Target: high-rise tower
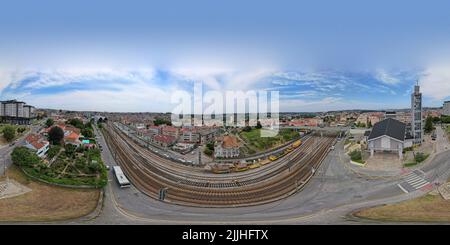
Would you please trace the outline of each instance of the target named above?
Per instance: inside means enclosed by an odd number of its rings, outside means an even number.
[[[420,92],[420,87],[418,83],[417,81],[417,83],[414,87],[414,91],[411,95],[411,103],[412,125],[411,123],[412,129],[412,133],[414,140],[414,144],[421,144],[423,136],[422,117],[422,95]]]

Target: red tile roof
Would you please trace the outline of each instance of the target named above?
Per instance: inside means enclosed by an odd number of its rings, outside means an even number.
[[[233,136],[227,135],[223,137],[222,146],[222,147],[227,148],[234,148],[239,147],[239,144],[237,138]]]
[[[165,143],[170,144],[168,143],[172,143],[177,140],[176,139],[176,138],[172,136],[162,135],[155,135],[153,139],[156,141]]]
[[[35,134],[31,134],[27,136],[25,140],[26,140],[27,143],[31,145],[36,149],[40,149],[49,143],[48,142],[48,141],[44,139],[41,135]]]

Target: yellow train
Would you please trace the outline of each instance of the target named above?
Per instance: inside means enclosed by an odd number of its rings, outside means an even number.
[[[258,168],[262,165],[259,163],[254,163],[250,165],[247,167],[250,169],[252,169]]]
[[[213,173],[220,174],[230,173],[232,169],[232,168],[229,167],[231,166],[223,165],[215,165],[217,166],[213,166],[211,170],[212,170]]]
[[[297,148],[298,147],[302,144],[302,141],[300,140],[296,140],[298,141],[295,141],[292,145],[293,148]]]
[[[241,163],[237,164],[234,168],[234,171],[238,172],[245,171],[249,169],[248,165],[245,163]]]
[[[274,161],[278,159],[278,157],[273,155],[271,155],[270,157],[269,155],[269,160],[272,161]]]

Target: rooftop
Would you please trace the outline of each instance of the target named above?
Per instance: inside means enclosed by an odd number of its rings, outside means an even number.
[[[385,135],[398,140],[400,141],[404,141],[405,140],[405,136],[406,126],[405,124],[397,120],[390,118],[389,118],[379,122],[374,125],[369,137],[368,140],[371,140]]]

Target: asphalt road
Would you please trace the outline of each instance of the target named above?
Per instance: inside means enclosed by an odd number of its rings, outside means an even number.
[[[175,205],[155,200],[146,196],[133,187],[120,190],[111,172],[109,183],[105,190],[105,197],[104,208],[98,217],[89,221],[72,221],[69,223],[109,224],[343,224],[366,223],[370,221],[363,221],[347,216],[351,212],[361,208],[396,202],[409,199],[425,194],[428,190],[420,189],[406,193],[399,188],[397,184],[402,183],[407,173],[397,176],[369,176],[367,172],[360,174],[354,167],[350,168],[348,159],[343,152],[343,145],[341,141],[327,157],[315,175],[303,190],[290,197],[283,200],[268,204],[256,206],[235,208],[198,208]],[[431,162],[421,167],[425,177],[431,184],[446,181],[450,173],[450,151],[445,151],[437,154]],[[101,135],[98,142],[103,146],[103,158],[108,165],[115,165],[114,160]]]
[[[0,146],[0,176],[4,176],[5,164],[7,169],[12,163],[10,156],[11,153],[16,146],[26,145],[25,144],[25,138],[28,134],[25,135],[19,138],[14,141],[14,145],[9,145]],[[31,131],[28,133],[36,133],[40,128],[40,126],[34,125],[32,126],[31,127]]]

